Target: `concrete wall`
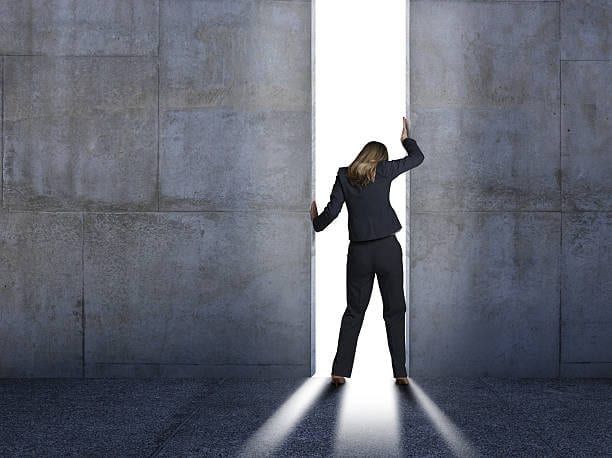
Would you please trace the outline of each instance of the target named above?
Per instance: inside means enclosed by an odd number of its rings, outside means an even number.
[[[2,118],[2,203],[0,218],[0,377],[290,375],[305,376],[311,373],[311,226],[308,214],[311,192],[311,3],[307,1],[242,0],[229,2],[220,0],[3,0],[0,4],[0,47]]]
[[[410,14],[410,87],[413,136],[418,139],[427,159],[411,176],[410,207],[411,230],[410,299],[410,375],[579,376],[612,376],[612,180],[612,98],[612,3],[607,0],[522,1],[412,0]]]
[[[311,1],[253,0],[5,0],[0,3],[0,37],[2,169],[0,221],[0,377],[127,376],[309,375],[312,369],[312,231],[307,211],[311,194]],[[412,131],[428,157],[410,180],[410,375],[612,376],[612,184],[610,100],[612,3],[606,0],[526,1],[411,0],[410,9],[410,82]]]

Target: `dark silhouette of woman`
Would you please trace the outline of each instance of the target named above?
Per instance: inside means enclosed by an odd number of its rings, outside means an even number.
[[[423,162],[424,157],[415,140],[409,137],[408,120],[403,116],[403,127],[400,140],[407,153],[404,158],[388,161],[388,151],[384,144],[377,141],[368,142],[349,166],[338,169],[329,202],[322,213],[318,214],[315,200],[311,204],[310,213],[314,230],[319,233],[336,218],[345,202],[348,213],[349,244],[347,257],[346,280],[347,307],[342,317],[337,349],[332,366],[332,381],[336,386],[345,383],[345,377],[351,377],[357,342],[373,287],[374,274],[377,278],[383,303],[383,312],[393,372],[397,384],[408,384],[405,362],[405,315],[406,307],[403,282],[403,258],[401,246],[394,233],[403,228],[389,200],[390,185],[393,179]]]

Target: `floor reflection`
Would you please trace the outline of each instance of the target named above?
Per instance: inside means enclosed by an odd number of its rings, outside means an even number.
[[[399,443],[400,432],[397,399],[395,392],[397,388],[392,378],[384,379],[369,377],[352,377],[347,383],[339,388],[341,398],[339,416],[337,424],[334,453],[337,456],[400,456]]]

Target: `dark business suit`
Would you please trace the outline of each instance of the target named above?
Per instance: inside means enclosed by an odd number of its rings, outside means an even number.
[[[371,295],[375,273],[378,281],[383,303],[383,312],[394,377],[406,377],[405,356],[405,324],[404,319],[406,307],[403,284],[403,259],[401,246],[394,233],[403,228],[389,200],[390,185],[393,179],[423,162],[424,156],[414,139],[408,137],[401,142],[407,153],[404,158],[379,162],[376,167],[375,180],[363,187],[351,184],[347,176],[347,167],[339,167],[328,204],[320,215],[313,219],[313,227],[316,232],[323,231],[338,215],[345,201],[348,212],[349,243],[346,274],[347,306],[342,318],[337,350],[332,367],[332,374],[351,377],[358,336]]]

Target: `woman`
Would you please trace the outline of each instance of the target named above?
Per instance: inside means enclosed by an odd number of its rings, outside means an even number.
[[[400,159],[389,160],[386,145],[376,141],[368,142],[349,166],[339,168],[328,203],[322,213],[318,214],[315,200],[311,203],[310,214],[314,230],[319,233],[336,218],[346,201],[348,216],[349,242],[346,274],[347,306],[342,318],[337,348],[332,367],[332,382],[337,386],[345,383],[345,377],[351,376],[358,336],[371,295],[375,273],[378,280],[383,303],[383,314],[394,376],[397,384],[408,384],[405,362],[405,314],[406,306],[404,297],[402,248],[394,233],[403,228],[389,201],[390,184],[397,176],[423,163],[424,157],[415,140],[409,137],[408,120],[403,116],[403,127],[400,140],[408,155]]]

